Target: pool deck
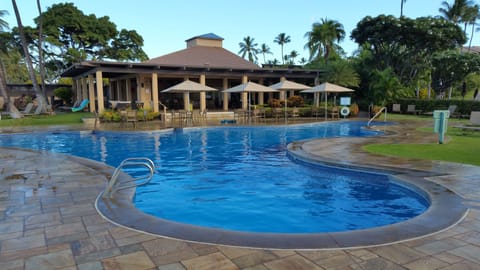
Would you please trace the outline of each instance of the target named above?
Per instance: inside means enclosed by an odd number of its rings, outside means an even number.
[[[416,127],[432,123],[415,121],[387,127],[394,135],[371,138],[335,138],[295,144],[313,158],[326,162],[340,163],[346,166],[360,165],[366,167],[436,172],[426,177],[430,181],[443,185],[461,196],[463,205],[469,208],[468,214],[461,222],[447,230],[422,238],[398,243],[366,248],[322,250],[287,250],[253,249],[193,243],[159,237],[127,229],[113,224],[102,218],[95,209],[94,201],[103,188],[113,169],[84,159],[52,153],[8,148],[1,148],[0,159],[0,269],[211,269],[287,270],[294,269],[478,269],[480,261],[480,167],[442,162],[413,160],[373,155],[362,151],[361,146],[372,142],[399,143],[408,142],[431,143],[437,140],[436,136],[415,131]]]

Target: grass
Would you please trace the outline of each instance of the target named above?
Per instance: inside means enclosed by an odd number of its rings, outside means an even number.
[[[0,120],[0,127],[8,127],[31,126],[59,125],[65,125],[78,124],[82,123],[81,118],[93,116],[93,113],[79,112],[74,113],[58,113],[55,115],[42,115],[26,117],[18,119],[4,119]]]
[[[428,160],[437,160],[461,163],[470,164],[480,166],[480,136],[480,132],[468,131],[464,131],[454,128],[449,128],[447,132],[448,140],[446,140],[444,144],[433,143],[435,144],[373,144],[364,146],[363,149],[372,153],[390,156],[395,156]],[[391,118],[389,114],[389,120],[412,119],[414,116],[407,116],[407,118],[403,115],[394,116],[395,119]],[[418,131],[432,133],[434,129],[430,128],[422,128]],[[432,121],[431,117],[426,118],[422,117],[417,117],[413,119],[421,121],[427,119]],[[466,120],[454,120],[453,122],[463,122]]]

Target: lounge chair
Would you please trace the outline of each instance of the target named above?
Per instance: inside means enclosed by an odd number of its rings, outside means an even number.
[[[460,126],[455,126],[455,128],[460,128],[460,129],[476,131],[480,131],[480,111],[472,111],[470,115],[470,124],[468,124]]]
[[[26,115],[32,115],[32,112],[31,112],[33,108],[34,104],[32,103],[28,103],[23,111],[20,111],[21,114],[25,116]]]
[[[89,103],[89,100],[88,99],[84,99],[80,104],[78,107],[72,107],[72,112],[76,112],[84,110]]]
[[[450,113],[449,117],[452,118],[460,118],[461,116],[460,114],[456,112],[457,106],[458,105],[450,105],[448,108],[449,113]]]

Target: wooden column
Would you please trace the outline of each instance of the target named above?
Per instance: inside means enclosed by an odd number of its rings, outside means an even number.
[[[287,93],[285,92],[287,91],[280,91],[280,100],[286,100]],[[283,75],[280,79],[281,82],[285,81],[286,79]]]
[[[242,109],[244,110],[248,110],[248,93],[246,92],[242,92],[241,95],[242,105]],[[248,81],[248,77],[245,75],[243,75],[242,78],[242,84],[247,83]]]
[[[225,92],[223,92],[223,109],[224,111],[228,111],[229,107],[229,100],[230,94]],[[228,78],[223,78],[223,84],[222,89],[224,90],[228,89]]]
[[[87,98],[88,96],[87,82],[87,78],[83,77],[85,78],[81,78],[81,97],[80,101],[82,101],[82,100]]]
[[[152,90],[153,107],[153,111],[155,112],[159,112],[159,101],[158,82],[158,77],[157,73],[152,73]]]
[[[258,105],[263,105],[264,103],[264,94],[263,92],[259,92],[258,95]],[[263,78],[259,80],[259,84],[262,84],[263,86],[264,82]]]
[[[88,76],[88,90],[89,96],[88,94],[89,104],[89,111],[91,112],[95,112],[95,94],[94,83],[94,79],[92,74],[91,74],[89,75]]]
[[[131,86],[131,82],[130,78],[129,78],[125,80],[126,90],[126,99],[127,101],[131,101],[132,99]]]
[[[98,113],[103,113],[104,109],[104,99],[103,80],[103,76],[102,71],[98,70],[97,72],[96,70],[96,79],[97,97],[98,109]]]
[[[206,92],[202,91],[201,93],[200,91],[200,111],[202,112],[206,110]],[[206,84],[206,79],[205,74],[201,74],[200,77],[200,84],[205,86]]]

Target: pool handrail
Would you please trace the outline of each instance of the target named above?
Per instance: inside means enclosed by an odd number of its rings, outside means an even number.
[[[370,127],[371,122],[376,118],[384,111],[385,111],[384,121],[386,122],[387,114],[387,107],[383,107],[368,121],[367,126],[368,127]]]
[[[114,193],[119,190],[144,185],[149,183],[153,177],[155,170],[155,165],[153,161],[145,157],[137,157],[135,158],[128,158],[122,161],[118,167],[114,171],[102,196],[105,198],[112,198]],[[119,183],[118,178],[123,169],[128,167],[144,167],[148,170],[148,174],[126,181]]]

